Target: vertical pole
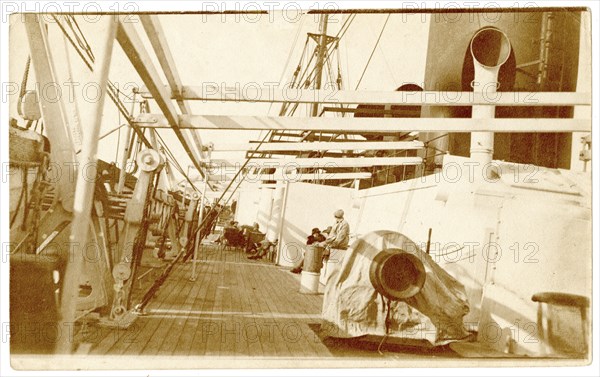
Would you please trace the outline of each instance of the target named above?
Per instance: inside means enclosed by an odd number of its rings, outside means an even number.
[[[71,227],[70,243],[69,258],[66,269],[63,285],[61,308],[61,319],[64,327],[56,349],[57,353],[71,353],[73,349],[73,342],[69,335],[76,318],[77,305],[79,294],[79,279],[84,267],[83,251],[88,240],[92,202],[95,185],[95,178],[91,180],[85,174],[88,167],[97,165],[98,139],[102,121],[103,108],[112,53],[113,43],[115,38],[117,25],[111,16],[102,16],[97,27],[104,33],[104,38],[98,46],[96,63],[90,81],[96,83],[101,90],[99,100],[89,104],[89,110],[82,113],[84,118],[82,123],[88,125],[83,136],[81,155],[77,178],[74,202],[73,220]]]
[[[185,199],[189,186],[189,182],[186,178],[186,184],[184,189],[183,192],[181,206],[183,208],[185,208]],[[187,172],[187,176],[189,179],[190,173],[190,165],[188,165]]]
[[[117,193],[121,194],[124,188],[125,183],[126,179],[126,167],[129,156],[131,152],[130,147],[132,127],[129,124],[126,128],[125,142],[123,143],[121,159],[121,167],[117,189]],[[134,92],[133,95],[132,105],[130,115],[133,115],[134,108],[135,104],[136,92]]]
[[[273,200],[271,210],[271,214],[268,228],[266,234],[266,239],[271,242],[274,242],[277,238],[279,234],[279,230],[282,207],[282,203],[284,194],[284,185],[282,181],[278,181],[277,185],[273,193]]]
[[[125,140],[122,144],[123,146],[121,152],[120,150],[121,156],[121,163],[120,167],[119,178],[117,186],[117,193],[121,194],[124,188],[125,183],[126,179],[127,162],[129,157],[130,150],[129,148],[131,136],[131,126],[127,125],[126,127]]]
[[[276,254],[276,258],[275,265],[281,265],[282,255],[283,238],[282,238],[285,218],[285,214],[287,205],[288,195],[290,185],[290,181],[286,179],[283,194],[281,209],[281,213],[279,221],[278,230],[278,240]],[[292,265],[287,263],[286,265]]]
[[[196,265],[198,256],[199,249],[199,245],[201,241],[201,231],[200,227],[202,224],[204,211],[206,202],[205,197],[208,175],[205,176],[205,177],[201,195],[201,204],[199,213],[198,218],[198,229],[196,234],[194,254],[192,262],[192,271],[191,276],[189,280],[192,281],[197,281]]]
[[[321,89],[322,81],[322,75],[323,67],[325,63],[325,59],[327,50],[327,35],[328,15],[323,13],[320,17],[320,24],[319,29],[323,32],[320,36],[319,46],[318,57],[316,64],[316,77],[315,88],[316,90]],[[318,116],[319,110],[319,104],[316,102],[313,104],[312,115],[314,117]]]

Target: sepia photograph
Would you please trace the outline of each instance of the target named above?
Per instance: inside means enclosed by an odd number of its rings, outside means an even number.
[[[598,124],[598,6],[593,2],[186,2],[8,2],[2,2],[2,274],[2,375],[87,375],[160,375],[164,371],[199,373],[203,370],[272,370],[336,374],[335,369],[351,368],[345,375],[365,375],[364,367],[411,376],[417,368],[444,368],[434,374],[512,372],[504,367],[531,368],[531,375],[589,375],[598,364],[597,283],[597,185],[591,183],[598,164],[592,164],[592,124]]]

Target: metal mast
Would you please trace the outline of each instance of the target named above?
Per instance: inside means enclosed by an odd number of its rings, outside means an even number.
[[[322,81],[323,66],[324,66],[327,53],[328,41],[327,35],[328,17],[327,13],[320,16],[320,22],[319,29],[321,32],[317,41],[317,38],[315,38],[318,44],[317,50],[316,73],[316,77],[314,89],[321,89]],[[313,105],[312,116],[315,117],[319,115],[319,105],[316,101]]]

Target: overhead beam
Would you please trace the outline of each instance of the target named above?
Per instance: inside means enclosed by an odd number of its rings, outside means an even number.
[[[355,179],[369,179],[373,176],[370,172],[350,173],[336,173],[320,172],[295,174],[290,172],[285,174],[264,174],[260,175],[256,174],[250,174],[246,176],[237,178],[239,180],[243,179],[249,182],[272,181],[296,181],[319,180],[332,180]],[[219,174],[209,175],[209,181],[217,181],[228,182],[232,181],[233,174],[223,173]]]
[[[167,80],[171,93],[180,94],[182,87],[182,83],[173,58],[157,15],[141,14],[140,19]],[[202,146],[202,141],[197,132],[187,130],[188,135],[191,136],[202,159],[205,157]],[[190,114],[191,110],[188,103],[180,98],[181,96],[177,94],[177,103],[180,109],[183,114]]]
[[[169,92],[165,87],[151,59],[134,27],[135,24],[120,16],[117,34],[117,39],[123,50],[140,76],[164,115],[161,115],[165,125],[172,128],[195,167],[198,169],[203,176],[205,175],[200,164],[200,157],[194,154],[187,137],[182,132],[179,128],[179,119],[171,100]]]
[[[331,117],[288,117],[252,116],[196,115],[180,115],[179,120],[179,129],[203,129],[272,130],[284,130],[335,131],[342,134],[346,131],[385,132],[410,132],[414,131],[431,132],[473,132],[477,131],[490,132],[587,132],[591,131],[591,119],[527,118],[494,118],[484,119],[462,118],[353,118]],[[163,128],[170,128],[171,120],[160,114],[140,114],[135,120],[140,127]]]
[[[180,100],[188,100],[230,102],[276,102],[338,104],[372,104],[417,106],[421,105],[436,106],[463,106],[482,105],[505,106],[591,106],[591,93],[563,92],[501,92],[491,93],[485,92],[439,91],[362,91],[340,90],[316,90],[270,87],[262,88],[252,85],[230,87],[218,85],[214,83],[207,83],[201,86],[182,86],[181,93],[172,91],[172,98]],[[152,93],[145,92],[143,96],[152,97]]]
[[[276,168],[280,167],[289,168],[324,168],[347,167],[397,166],[404,165],[417,165],[422,163],[422,157],[359,157],[355,158],[303,158],[283,159],[261,158],[253,158],[246,167],[251,168],[257,167],[266,168]],[[211,166],[212,170],[220,167],[224,168],[240,166],[247,160],[244,159],[212,159],[207,165]]]
[[[335,150],[405,150],[420,149],[424,147],[424,143],[419,141],[397,142],[380,142],[358,141],[349,141],[347,142],[341,141],[339,142],[265,142],[260,145],[259,152],[267,151],[271,152],[280,151],[312,151]],[[258,143],[223,144],[217,143],[212,148],[212,152],[248,151],[257,149]]]

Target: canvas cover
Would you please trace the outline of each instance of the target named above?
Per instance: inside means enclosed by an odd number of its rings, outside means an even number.
[[[386,335],[416,339],[427,339],[433,344],[440,344],[467,337],[469,333],[463,323],[463,318],[469,311],[469,306],[463,285],[437,265],[434,260],[409,239],[400,233],[389,231],[378,231],[369,233],[353,243],[345,253],[336,270],[330,275],[325,287],[321,331],[324,336],[345,338],[366,335]],[[391,301],[384,297],[373,287],[369,275],[370,267],[375,256],[383,249],[401,249],[418,257],[425,267],[426,277],[423,288],[414,296],[403,301]],[[388,324],[386,331],[386,317]]]

